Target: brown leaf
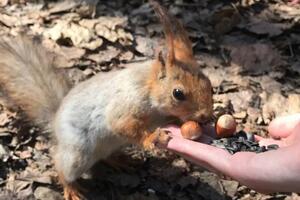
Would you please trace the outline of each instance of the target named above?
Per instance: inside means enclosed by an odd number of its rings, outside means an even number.
[[[172,163],[172,166],[178,168],[183,169],[181,170],[185,170],[184,171],[189,169],[189,165],[188,164],[184,159],[180,158],[179,159],[175,159]]]
[[[19,22],[20,23],[19,19],[17,17],[8,15],[6,14],[0,13],[0,22],[4,24],[5,26],[12,27],[16,26]]]
[[[92,32],[88,29],[72,22],[62,20],[58,20],[53,28],[48,29],[44,34],[45,36],[50,38],[55,41],[59,39],[69,38],[72,42],[74,46],[81,47],[79,46],[83,43],[87,43],[91,41],[93,37],[93,32]]]
[[[34,191],[34,195],[36,199],[55,200],[63,200],[63,198],[61,194],[60,193],[49,188],[43,187],[39,187]]]
[[[273,6],[273,10],[274,10],[276,14],[278,14],[281,18],[286,19],[290,19],[294,21],[295,22],[299,22],[300,20],[300,7],[296,6],[286,5],[288,4],[284,3],[282,4],[275,4],[277,5]]]
[[[1,113],[0,116],[0,126],[4,126],[8,124],[10,121],[11,123],[11,120],[7,114],[8,113]]]
[[[134,58],[134,54],[130,51],[128,51],[121,53],[121,54],[119,58],[120,61],[129,61],[133,59]]]
[[[121,51],[118,49],[114,47],[110,46],[108,46],[106,50],[102,50],[97,54],[91,54],[87,56],[87,58],[99,64],[106,62],[110,62],[113,58],[115,58],[119,55]]]
[[[239,119],[241,120],[246,118],[247,116],[247,112],[245,111],[240,111],[242,112],[238,112],[233,114],[234,118]]]
[[[262,76],[253,78],[257,83],[259,83],[263,90],[268,92],[271,93],[276,93],[280,92],[282,88],[282,84],[280,84],[280,83],[269,76]]]
[[[41,141],[37,141],[35,144],[35,146],[34,146],[36,150],[42,151],[45,150],[49,149],[50,145],[46,142]]]
[[[47,11],[51,14],[55,14],[63,12],[70,10],[78,5],[78,2],[76,1],[60,1],[53,3],[49,5],[50,9]]]
[[[291,114],[298,113],[300,112],[300,95],[298,94],[289,94],[287,98],[285,97],[280,93],[266,93],[266,97],[264,99],[265,103],[263,106],[263,115],[264,121],[268,123],[273,118],[278,116],[282,116]]]
[[[246,25],[246,29],[249,30],[249,31],[260,35],[263,34],[271,36],[271,37],[281,35],[283,31],[283,29],[287,28],[285,24],[279,23],[272,23],[265,21],[259,20],[261,19],[254,19],[256,18],[252,19],[250,23]]]
[[[227,47],[230,51],[230,55],[232,60],[231,63],[239,67],[240,73],[247,73],[252,75],[256,75],[271,71],[271,70],[276,68],[285,63],[284,62],[279,51],[272,45],[268,43],[263,43],[244,43],[228,45]]]
[[[8,159],[10,155],[9,149],[5,146],[4,147],[1,143],[0,145],[0,160],[4,162],[6,162]]]
[[[157,39],[151,38],[153,39],[147,38],[149,37],[136,36],[135,38],[136,44],[137,42],[136,50],[141,53],[145,55],[146,56],[150,57],[154,56],[156,52],[155,51],[157,50],[158,44],[159,43]]]
[[[196,185],[197,183],[197,179],[193,178],[195,177],[188,176],[184,176],[180,178],[177,183],[181,188],[192,187]]]
[[[112,42],[115,42],[119,40],[121,44],[126,45],[127,45],[131,44],[133,40],[133,35],[132,37],[131,33],[125,31],[123,27],[127,24],[127,18],[123,17],[102,17],[98,18],[99,22],[95,25],[95,30],[96,34]]]
[[[288,103],[287,101],[288,105],[287,103],[288,107],[287,109],[288,114],[299,113],[300,113],[300,95],[298,94],[289,94],[288,97]]]
[[[217,34],[222,35],[220,34],[224,34],[230,31],[237,25],[240,23],[240,17],[239,13],[237,13],[236,9],[235,9],[231,7],[223,7],[222,10],[217,11],[212,17],[212,23],[215,24],[215,27],[214,27]]]
[[[232,105],[235,112],[240,112],[244,111],[248,108],[249,104],[252,100],[254,95],[252,91],[250,90],[243,90],[243,91],[227,93],[218,95],[214,95],[215,100],[218,101],[218,100],[221,101],[225,99],[229,99]]]
[[[293,71],[298,72],[296,73],[300,74],[300,61],[299,61],[295,63],[291,66],[291,67]],[[300,59],[299,58],[299,60],[300,60]]]
[[[33,168],[29,166],[30,167],[27,167],[25,171],[21,172],[21,173],[18,178],[24,180],[32,181],[34,182],[46,184],[52,184],[52,178],[46,173],[42,173],[39,168]]]
[[[261,109],[250,107],[248,107],[247,111],[248,119],[250,122],[251,123],[256,123],[258,119],[262,117],[261,114]]]
[[[17,151],[15,152],[17,156],[18,155],[21,159],[25,159],[33,157],[32,156],[32,151],[28,150],[24,150],[26,151]]]
[[[223,186],[226,191],[227,195],[231,197],[232,198],[234,198],[236,193],[238,189],[239,183],[235,181],[226,180],[222,180],[221,182]]]
[[[7,190],[12,191],[12,192],[17,194],[19,200],[20,199],[28,199],[29,196],[32,195],[33,191],[32,190],[32,183],[31,181],[17,180],[14,175],[11,175],[7,181],[7,182],[6,186]]]
[[[93,51],[102,46],[103,42],[104,41],[100,38],[95,38],[97,39],[94,39],[87,43],[82,43],[80,46],[83,48],[85,48]]]
[[[82,26],[87,28],[91,30],[92,28],[93,30],[98,22],[99,24],[99,20],[97,19],[83,19],[79,21],[79,24]]]
[[[81,48],[71,47],[64,47],[62,46],[60,50],[61,51],[56,53],[60,53],[58,54],[62,55],[66,58],[70,59],[70,60],[74,59],[78,59],[82,58],[82,57],[85,53],[86,51],[85,50]]]

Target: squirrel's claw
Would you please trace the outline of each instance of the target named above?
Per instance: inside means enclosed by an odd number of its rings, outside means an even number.
[[[152,150],[159,146],[166,146],[169,141],[171,138],[170,134],[169,136],[169,131],[159,128],[157,128],[154,133],[149,134],[145,139],[144,137],[143,145],[145,149]]]
[[[164,130],[164,129],[159,128],[155,130],[157,131],[155,132],[157,135],[154,141],[155,146],[166,146],[171,138],[170,134],[169,136],[169,132],[168,130]]]
[[[69,186],[64,186],[64,199],[67,200],[84,200],[86,199],[80,191],[80,189],[78,185],[74,186],[67,185]]]

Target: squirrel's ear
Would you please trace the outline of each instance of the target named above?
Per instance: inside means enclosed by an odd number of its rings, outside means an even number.
[[[167,46],[168,52],[167,56],[166,61],[167,66],[172,66],[176,60],[183,63],[188,63],[195,62],[195,60],[193,54],[192,45],[187,33],[180,22],[174,17],[168,13],[169,12],[156,1],[154,0],[149,0],[160,20],[163,26],[166,39]]]
[[[156,60],[155,58],[156,64],[156,66],[155,66],[159,72],[158,71],[158,75],[159,77],[157,78],[161,79],[165,77],[166,75],[166,63],[164,58],[163,57],[162,51],[158,51],[156,54]]]

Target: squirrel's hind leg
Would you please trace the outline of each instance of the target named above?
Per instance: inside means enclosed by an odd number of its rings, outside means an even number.
[[[77,149],[75,149],[69,146],[58,145],[56,150],[55,161],[55,167],[58,173],[59,180],[63,187],[64,191],[64,200],[81,200],[86,199],[83,194],[86,193],[86,189],[80,186],[77,181],[82,174],[89,170],[94,163],[91,162],[93,159],[89,157],[89,154]]]
[[[86,199],[83,194],[85,190],[80,187],[80,185],[76,182],[74,183],[63,184],[64,195],[64,199],[67,200],[82,200]]]

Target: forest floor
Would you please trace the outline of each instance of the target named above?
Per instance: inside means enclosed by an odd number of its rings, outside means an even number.
[[[214,109],[216,114],[232,113],[239,124],[239,129],[246,129],[253,133],[268,137],[266,129],[270,121],[277,116],[300,112],[300,4],[279,0],[243,0],[229,1],[213,0],[175,0],[162,3],[184,24],[193,42],[195,54],[203,71],[210,79],[214,88]],[[86,6],[72,2],[26,2],[26,0],[0,0],[0,34],[13,36],[22,33],[33,36],[37,36],[48,50],[58,55],[54,60],[59,68],[68,72],[74,84],[89,78],[97,73],[107,73],[127,67],[132,63],[153,58],[157,46],[163,45],[162,28],[147,1],[134,0],[128,1],[118,0],[106,1],[102,0],[98,3],[95,16],[91,19],[91,13]],[[118,157],[131,163],[129,169],[114,169],[102,163],[95,166],[97,176],[85,176],[81,182],[89,188],[92,199],[105,200],[165,200],[169,199],[180,200],[206,199],[210,200],[235,199],[282,199],[291,200],[300,198],[297,194],[280,193],[271,195],[260,194],[232,180],[225,180],[202,168],[194,165],[180,157],[164,151],[146,152],[136,147],[130,146],[123,149]],[[41,135],[38,128],[24,124],[25,119],[17,112],[7,109],[1,97],[0,116],[0,199],[62,199],[62,188],[58,183],[51,156],[52,147],[47,137]]]

